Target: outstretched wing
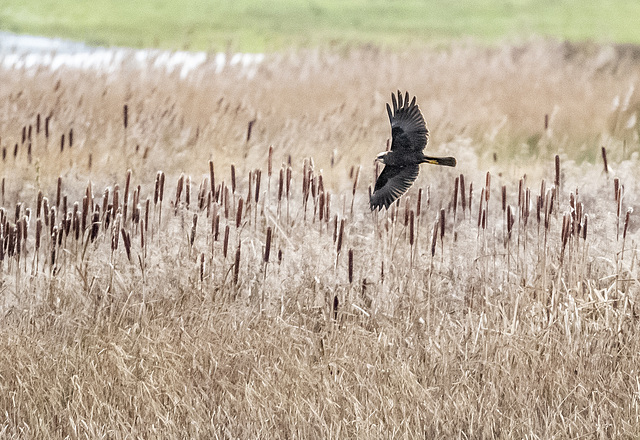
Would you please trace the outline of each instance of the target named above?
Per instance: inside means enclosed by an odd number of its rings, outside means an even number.
[[[408,190],[412,186],[413,182],[417,179],[419,171],[419,165],[413,165],[401,167],[388,165],[385,165],[376,182],[374,191],[370,199],[370,206],[371,210],[375,210],[383,208],[388,209],[391,204]]]
[[[388,103],[386,105],[392,129],[392,141],[391,150],[396,151],[402,151],[421,152],[426,146],[428,139],[428,130],[424,119],[416,102],[416,96],[409,103],[409,95],[407,91],[404,100],[400,91],[397,91],[398,98],[392,94],[393,112]]]

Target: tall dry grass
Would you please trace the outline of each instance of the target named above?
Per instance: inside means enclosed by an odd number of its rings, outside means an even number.
[[[415,54],[389,54],[372,49],[288,54],[270,57],[251,79],[232,69],[216,74],[206,66],[185,80],[148,73],[136,78],[127,73],[99,76],[75,72],[0,73],[3,117],[0,121],[0,147],[5,149],[1,220],[2,322],[0,336],[0,432],[6,438],[124,437],[281,438],[472,438],[634,438],[640,431],[637,221],[632,210],[637,204],[638,126],[637,59],[609,48],[540,42],[493,49],[463,46]],[[384,148],[389,133],[384,107],[388,93],[399,87],[417,94],[432,132],[430,150],[458,156],[455,170],[426,167],[410,193],[386,213],[368,213],[368,187],[374,183],[373,155]],[[603,146],[609,163],[606,173],[601,158]]]

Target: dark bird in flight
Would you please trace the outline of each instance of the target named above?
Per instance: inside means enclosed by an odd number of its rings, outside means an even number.
[[[427,163],[455,167],[457,160],[453,157],[432,157],[423,155],[423,151],[427,144],[429,134],[425,121],[416,102],[416,96],[409,103],[409,93],[405,94],[404,100],[399,90],[396,96],[392,94],[393,112],[388,103],[386,106],[392,129],[392,141],[390,151],[382,152],[376,157],[376,161],[380,161],[386,165],[377,179],[373,193],[370,199],[370,207],[372,211],[383,208],[388,209],[390,205],[407,191],[418,177],[420,163]]]

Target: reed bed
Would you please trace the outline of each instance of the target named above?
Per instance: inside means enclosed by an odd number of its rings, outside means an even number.
[[[633,74],[634,59],[589,46],[580,50],[551,42],[535,42],[518,48],[482,49],[463,46],[413,57],[360,48],[344,53],[299,53],[275,56],[251,79],[232,71],[211,75],[204,66],[191,80],[151,77],[131,80],[106,76],[89,81],[82,74],[39,72],[18,78],[0,70],[10,85],[1,91],[7,116],[0,123],[0,147],[5,149],[0,215],[1,327],[0,338],[0,432],[7,438],[49,437],[355,438],[635,438],[640,432],[638,268],[637,197],[638,126],[629,123],[640,107]],[[425,167],[413,188],[386,212],[368,212],[368,197],[379,169],[370,162],[389,134],[383,107],[390,81],[415,88],[432,131],[430,149],[458,156],[458,169]],[[506,97],[534,77],[539,82],[519,100]],[[407,66],[426,73],[422,79],[404,72]],[[365,83],[355,80],[370,71]]]

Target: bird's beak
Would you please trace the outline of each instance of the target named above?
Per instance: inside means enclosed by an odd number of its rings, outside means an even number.
[[[389,152],[385,151],[380,153],[375,157],[374,164],[377,162],[385,163],[384,162],[384,158],[387,154]]]

